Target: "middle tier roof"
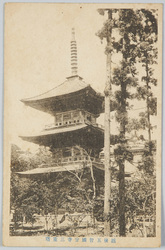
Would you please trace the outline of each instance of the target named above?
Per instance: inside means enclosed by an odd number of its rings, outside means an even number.
[[[104,130],[98,127],[93,125],[83,124],[76,124],[76,125],[65,127],[56,128],[48,130],[43,130],[40,134],[36,135],[26,136],[20,136],[22,139],[31,142],[41,145],[55,148],[70,147],[75,145],[79,145],[85,148],[94,148],[92,147],[99,148],[103,148],[104,144]]]

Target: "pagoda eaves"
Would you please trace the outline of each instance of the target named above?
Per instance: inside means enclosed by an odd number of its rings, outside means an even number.
[[[43,146],[47,146],[55,148],[66,147],[72,146],[75,145],[80,145],[85,148],[103,148],[104,144],[104,130],[101,128],[92,125],[86,124],[81,124],[77,125],[60,128],[56,128],[42,131],[41,133],[37,135],[27,136],[20,136],[23,140],[35,143],[36,144]]]
[[[103,101],[104,103],[104,96],[101,94],[96,92],[90,85],[85,83],[81,77],[77,75],[69,77],[68,77],[66,81],[51,90],[46,92],[42,94],[31,98],[23,99],[21,100],[24,104],[36,109],[46,112],[54,116],[56,113],[71,110],[82,109],[99,116],[99,114],[104,112]]]

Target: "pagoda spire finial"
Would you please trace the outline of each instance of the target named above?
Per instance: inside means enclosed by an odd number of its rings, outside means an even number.
[[[72,28],[72,41],[75,41],[75,28]]]
[[[76,29],[72,28],[72,32],[71,47],[71,66],[72,76],[77,75],[78,68],[77,61],[77,44],[75,38],[75,30]]]

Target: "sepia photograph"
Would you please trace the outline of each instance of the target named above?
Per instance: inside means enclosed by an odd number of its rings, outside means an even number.
[[[4,154],[3,197],[3,245],[8,246],[105,247],[159,247],[161,243],[161,138],[162,84],[162,4],[123,4],[47,3],[5,3],[4,32]]]

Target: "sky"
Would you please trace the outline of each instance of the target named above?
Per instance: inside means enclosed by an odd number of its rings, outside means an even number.
[[[45,125],[53,123],[53,117],[43,112],[31,108],[24,105],[20,100],[26,98],[32,97],[47,91],[64,82],[66,78],[71,75],[70,50],[71,31],[74,26],[78,52],[78,74],[96,90],[103,93],[106,79],[106,56],[104,52],[105,48],[105,42],[101,43],[100,39],[96,35],[97,31],[101,28],[107,17],[100,15],[97,11],[98,6],[86,4],[86,5],[77,4],[71,5],[71,4],[35,3],[32,4],[28,3],[11,3],[5,5],[5,65],[4,69],[5,91],[4,97],[7,104],[5,115],[7,117],[6,124],[8,127],[10,141],[24,149],[30,148],[32,150],[36,148],[34,144],[23,141],[19,138],[19,135],[30,135],[43,129]],[[113,120],[111,128],[112,133],[116,133],[116,127]],[[116,55],[113,59],[113,66],[118,63],[119,59]],[[134,103],[136,107],[144,107],[144,103]],[[102,124],[104,122],[103,115],[97,120]],[[135,116],[134,111],[131,116]]]

